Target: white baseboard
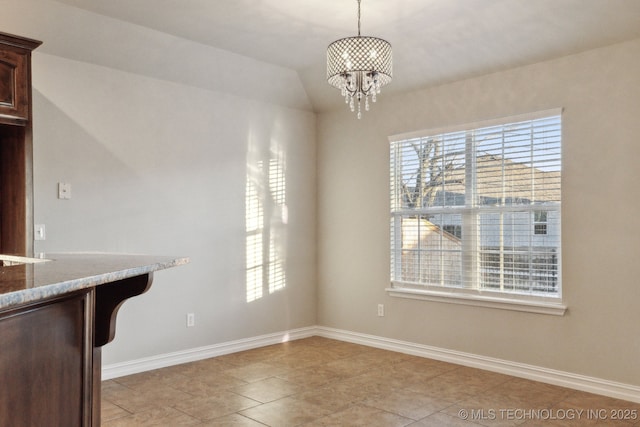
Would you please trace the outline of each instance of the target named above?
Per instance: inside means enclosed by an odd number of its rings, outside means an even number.
[[[316,327],[308,327],[288,331],[270,334],[244,339],[170,353],[119,363],[104,365],[102,369],[102,379],[106,380],[133,374],[205,359],[218,356],[266,346],[309,337],[316,335]]]
[[[120,363],[103,366],[101,377],[105,380],[194,361],[304,338],[319,336],[422,357],[443,361],[556,385],[634,402],[640,403],[640,387],[632,385],[561,371],[478,355],[360,333],[319,326],[315,326],[270,334],[176,352]]]
[[[561,371],[504,360],[403,341],[319,326],[316,331],[316,335],[324,337],[423,357],[457,364],[481,369],[583,391],[625,400],[640,403],[640,387],[633,385],[622,383]]]

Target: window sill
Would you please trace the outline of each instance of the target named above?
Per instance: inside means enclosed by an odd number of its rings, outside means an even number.
[[[507,298],[499,296],[489,295],[479,292],[475,293],[450,291],[446,290],[442,291],[405,288],[391,288],[385,289],[391,297],[396,297],[414,299],[475,306],[517,311],[551,315],[563,316],[567,310],[567,306],[560,301],[542,301],[539,299],[530,299],[525,296],[516,296]]]

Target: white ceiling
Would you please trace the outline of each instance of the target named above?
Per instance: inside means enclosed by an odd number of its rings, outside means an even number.
[[[383,94],[415,89],[536,62],[640,37],[640,0],[362,0],[362,34],[385,38],[392,44],[394,51],[394,81],[383,90]],[[294,70],[298,73],[313,107],[317,112],[329,109],[341,102],[338,92],[325,82],[325,55],[327,45],[336,39],[357,34],[357,0],[56,0],[68,5]]]

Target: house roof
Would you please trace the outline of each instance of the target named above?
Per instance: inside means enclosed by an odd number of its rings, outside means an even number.
[[[520,163],[498,156],[486,154],[478,157],[477,162],[478,171],[477,176],[478,197],[499,199],[503,197],[513,199],[527,200],[539,202],[552,202],[560,200],[560,171],[545,171],[538,168],[531,167],[524,163]],[[446,185],[447,191],[464,194],[465,190],[465,166],[453,170],[450,176],[451,184]],[[503,179],[506,184],[503,189],[502,183]]]

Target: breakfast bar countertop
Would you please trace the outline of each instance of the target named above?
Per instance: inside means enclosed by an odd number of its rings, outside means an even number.
[[[0,267],[0,310],[6,309],[28,303],[32,303],[67,294],[75,291],[145,274],[164,269],[189,263],[189,257],[180,257],[102,253],[47,253],[35,258],[25,258],[0,255],[4,265]]]

